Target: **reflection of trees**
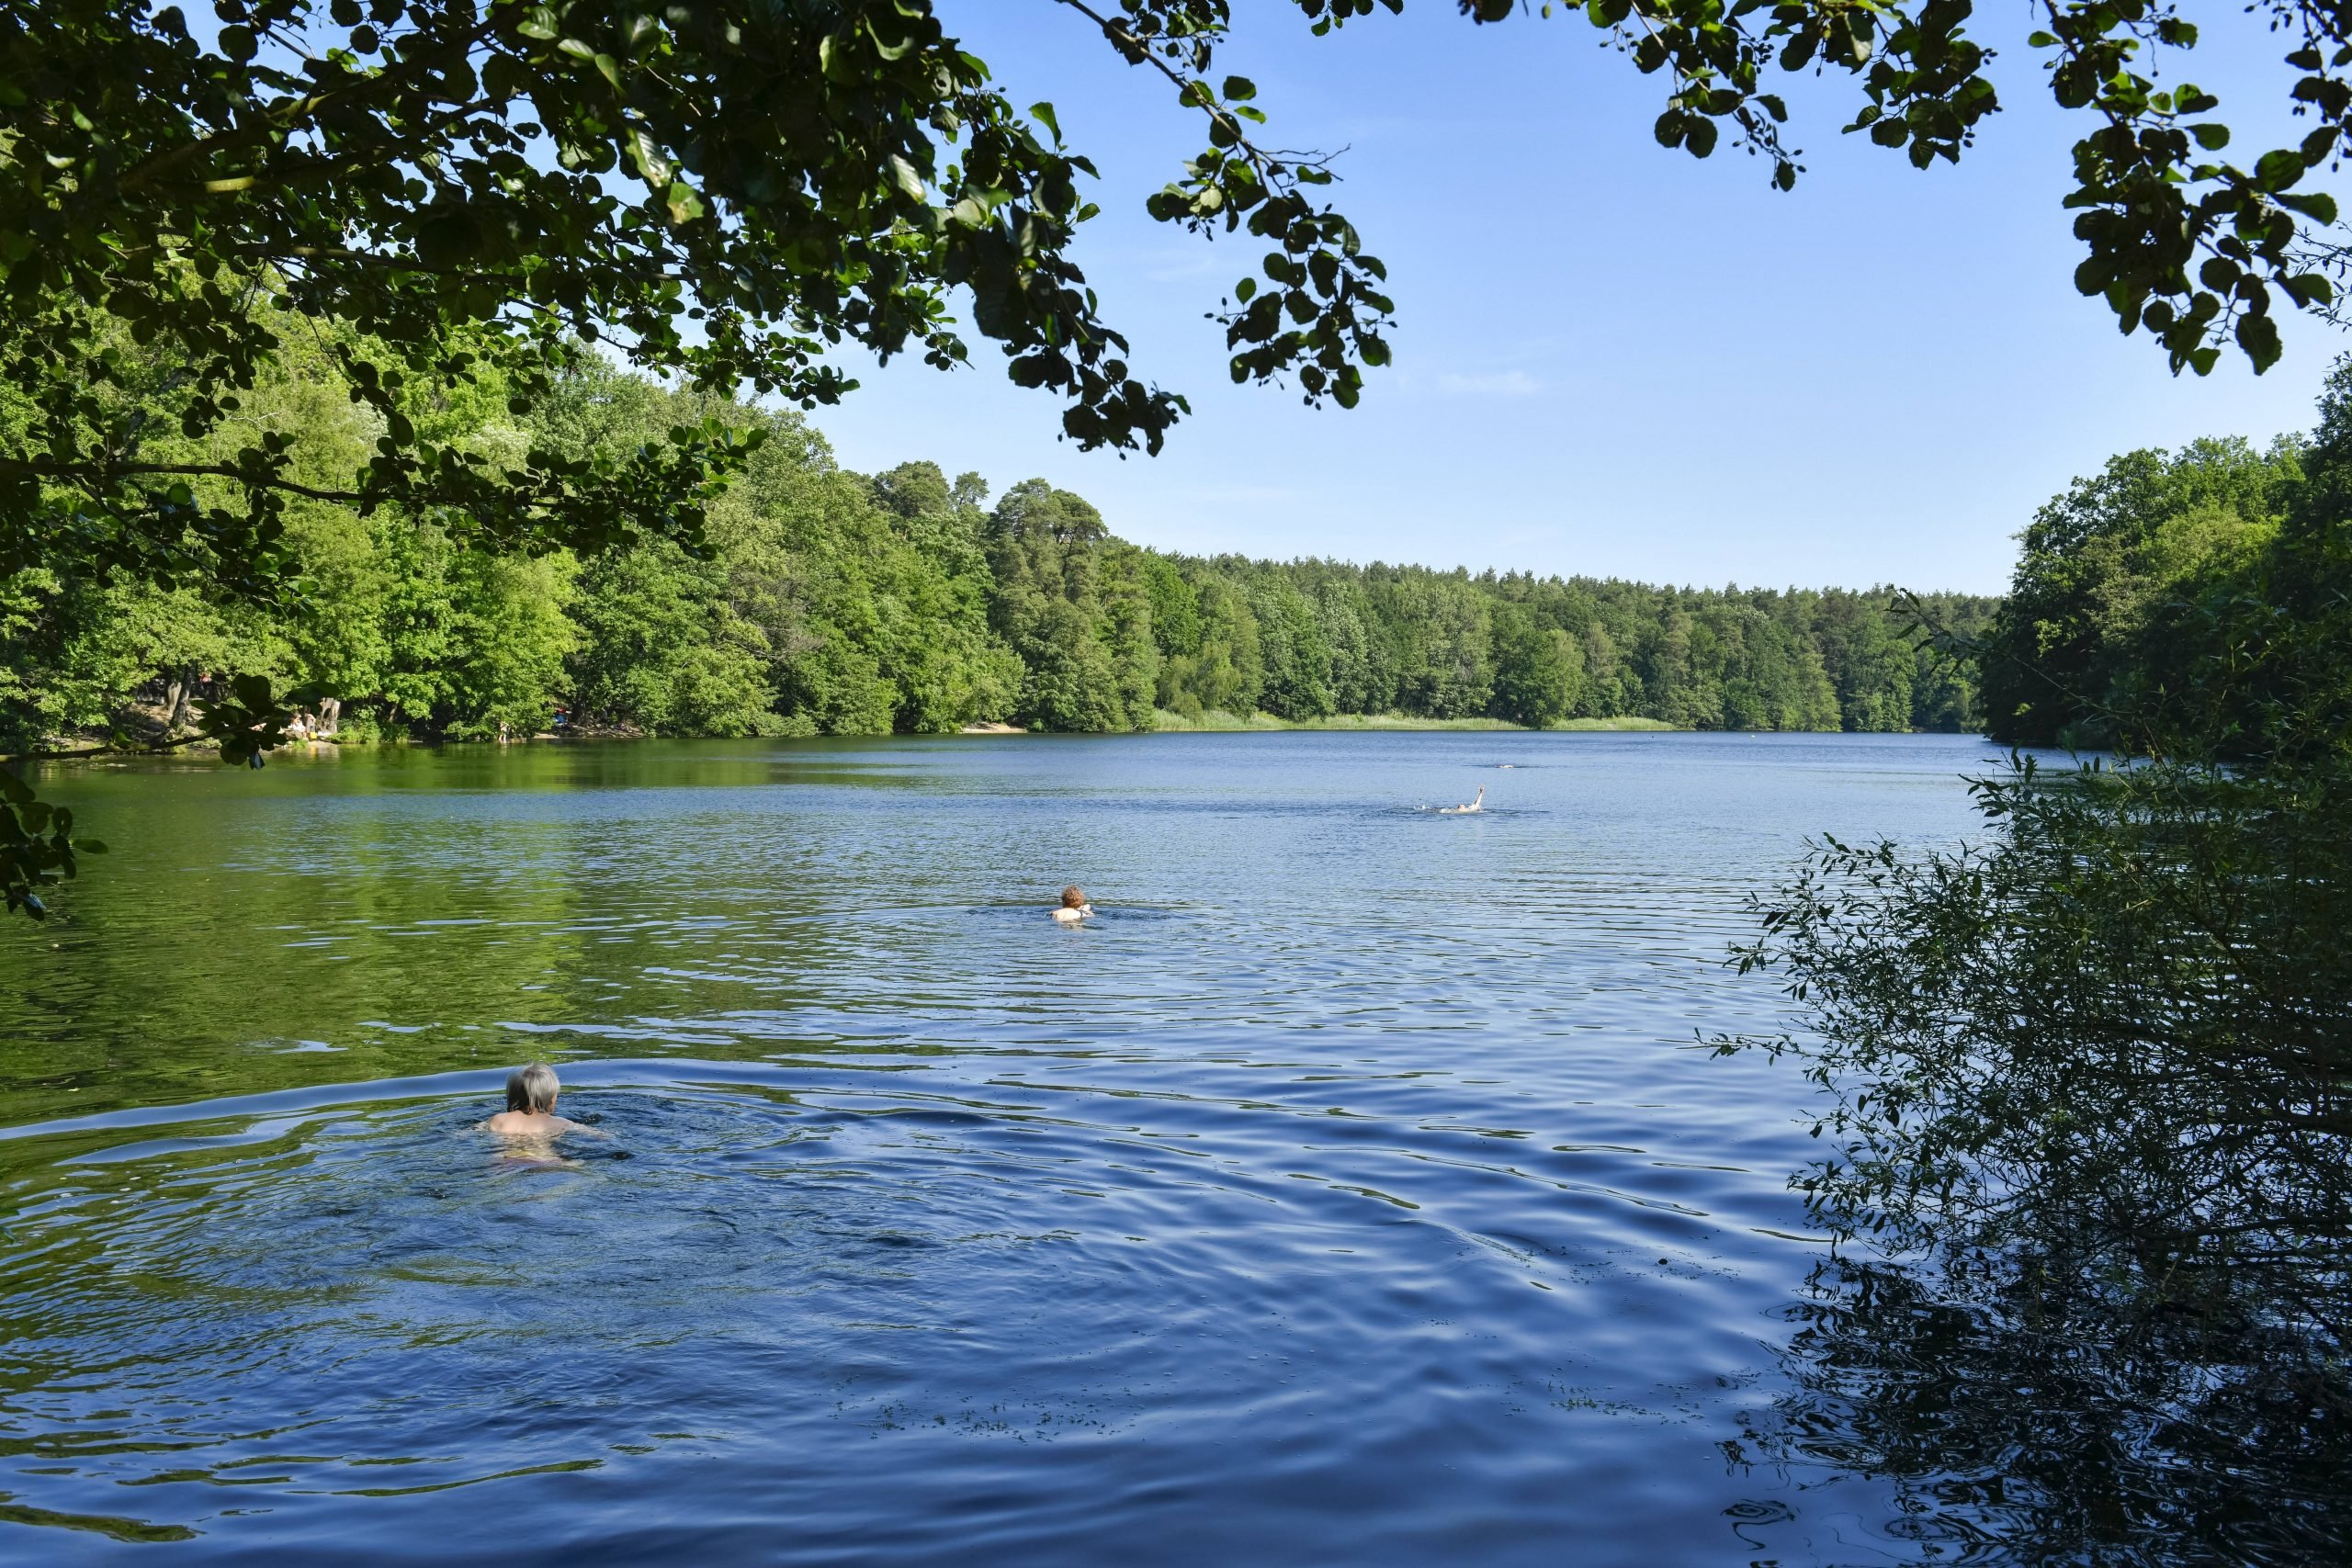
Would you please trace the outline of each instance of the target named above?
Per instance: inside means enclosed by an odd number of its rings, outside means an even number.
[[[1869,1253],[1826,1264],[1807,1296],[1789,1358],[1793,1392],[1754,1425],[1755,1457],[1891,1477],[1917,1531],[2028,1561],[2313,1562],[2352,1530],[2352,841],[2335,765],[2257,774],[2157,764],[2051,778],[2029,769],[1978,787],[1994,831],[1984,846],[1921,857],[1829,843],[1765,914],[1766,934],[1740,960],[1781,973],[1808,1012],[1806,1033],[1747,1044],[1798,1056],[1826,1092],[1821,1156],[1798,1180],[1818,1222]]]
[[[1965,1560],[2107,1563],[2316,1563],[2352,1536],[2352,1398],[2342,1366],[2312,1353],[2308,1338],[2267,1318],[2258,1294],[2201,1307],[2139,1298],[2072,1269],[2073,1259],[2059,1252],[1990,1269],[1919,1270],[1839,1261],[1818,1269],[1795,1313],[1799,1327],[1783,1358],[1790,1390],[1749,1419],[1739,1457],[1756,1464],[1873,1477],[1894,1486],[1900,1533]]]

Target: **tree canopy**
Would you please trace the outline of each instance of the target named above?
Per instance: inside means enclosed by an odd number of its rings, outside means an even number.
[[[1014,381],[1059,395],[1065,432],[1081,445],[1158,450],[1185,403],[1141,377],[1074,257],[1093,164],[1063,143],[1050,103],[1017,107],[922,0],[652,6],[464,0],[218,0],[216,26],[138,0],[8,0],[0,6],[0,256],[8,299],[4,357],[35,414],[0,461],[0,570],[33,564],[169,579],[199,570],[264,595],[277,580],[285,499],[327,493],[362,507],[449,508],[490,541],[590,547],[653,532],[695,547],[712,488],[741,467],[741,436],[696,428],[583,468],[539,449],[495,460],[419,429],[404,392],[462,388],[494,367],[507,397],[526,404],[590,342],[703,390],[830,403],[851,385],[824,355],[843,341],[951,367],[971,356],[949,301],[967,290],[971,330],[1001,349]],[[2081,286],[2199,372],[2233,339],[2260,369],[2278,355],[2273,295],[2323,307],[2331,288],[2297,242],[2335,211],[2303,178],[2336,157],[2352,107],[2352,13],[2274,0],[2308,136],[2238,165],[2211,94],[2156,85],[2153,54],[2193,48],[2198,29],[2169,5],[2050,0],[2032,36],[2058,102],[2098,121],[2074,148]],[[1229,0],[1058,0],[1201,115],[1205,143],[1146,205],[1155,218],[1197,231],[1246,231],[1270,247],[1220,310],[1236,379],[1293,378],[1308,400],[1357,401],[1364,370],[1388,359],[1385,269],[1323,196],[1329,161],[1261,147],[1255,85],[1215,68],[1233,25]],[[1657,140],[1704,158],[1728,132],[1788,188],[1803,170],[1771,74],[1835,69],[1863,96],[1849,130],[1926,165],[1960,157],[2000,104],[1965,0],[1852,4],[1843,0],[1589,0],[1585,15],[1667,86]],[[356,329],[335,351],[383,428],[351,472],[304,486],[283,443],[240,428],[239,402],[293,333],[329,318]],[[1320,33],[1404,0],[1292,0]],[[1480,24],[1527,9],[1508,0],[1456,0]],[[166,461],[146,449],[164,431],[207,448]]]
[[[658,536],[592,553],[471,547],[451,527],[302,497],[288,505],[284,549],[309,591],[290,606],[254,605],[223,586],[90,582],[36,569],[0,580],[0,750],[34,749],[51,736],[130,748],[167,739],[211,701],[249,716],[238,685],[309,694],[342,739],[465,739],[546,730],[560,710],[574,732],[713,736],[942,732],[976,721],[1096,731],[1388,716],[1414,721],[1642,721],[1702,728],[1959,729],[1975,719],[1970,672],[1917,644],[1894,591],[1703,589],[1400,565],[1193,558],[1147,550],[1121,538],[1088,500],[1037,479],[1019,481],[993,500],[984,479],[913,459],[870,477],[842,469],[808,419],[669,390],[593,360],[560,376],[520,423],[494,400],[437,415],[441,434],[485,453],[539,446],[586,462],[712,417],[763,432],[741,476],[709,506],[702,553]],[[322,462],[356,446],[371,424],[323,358],[262,383],[247,412]],[[1951,594],[1927,601],[1955,628],[1980,626],[1992,602]]]
[[[288,507],[310,501],[404,520],[459,547],[587,556],[651,538],[707,559],[711,505],[767,438],[761,423],[722,420],[725,399],[827,405],[853,386],[826,356],[842,344],[951,368],[992,344],[1013,381],[1059,398],[1063,433],[1082,446],[1159,452],[1187,403],[1147,378],[1075,258],[1095,166],[1065,142],[1051,102],[1018,106],[923,0],[718,0],[692,7],[500,0],[215,0],[210,19],[144,0],[0,0],[0,577],[39,568],[70,583],[207,584],[260,605],[290,605],[307,591],[288,540]],[[2233,341],[2259,371],[2279,355],[2274,300],[2329,310],[2333,199],[2302,182],[2337,156],[2352,109],[2352,12],[2303,0],[2271,0],[2304,138],[2238,163],[2211,93],[2156,85],[2154,55],[2194,48],[2198,30],[2173,6],[2133,0],[2044,0],[2034,33],[2056,100],[2091,123],[2074,149],[2079,286],[2199,374]],[[1245,234],[1264,248],[1216,309],[1236,381],[1289,381],[1307,401],[1351,406],[1390,352],[1385,269],[1327,196],[1331,161],[1264,143],[1255,85],[1216,65],[1235,27],[1230,0],[1056,0],[1112,53],[1199,115],[1203,142],[1143,204],[1153,218],[1198,234]],[[1958,159],[2000,105],[1966,0],[1589,0],[1583,16],[1665,88],[1657,141],[1706,158],[1727,135],[1787,190],[1804,169],[1774,74],[1838,73],[1860,90],[1849,130],[1927,165]],[[631,447],[483,446],[442,412],[492,400],[518,423],[588,355],[602,354],[720,404]],[[303,355],[327,362],[364,421],[345,450],[298,452],[298,434],[251,417],[257,390]],[[1403,0],[1289,0],[1317,34],[1403,7]],[[266,742],[277,706],[262,690],[214,711],[224,736]],[[1472,23],[1532,22],[1515,0],[1455,0]]]

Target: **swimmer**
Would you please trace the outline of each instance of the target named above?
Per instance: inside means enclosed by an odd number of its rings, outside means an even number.
[[[1075,925],[1094,913],[1090,903],[1080,888],[1073,885],[1062,889],[1059,905],[1050,912],[1057,922]]]
[[[1467,814],[1482,812],[1484,789],[1481,785],[1473,802],[1459,806],[1439,808],[1439,814]]]
[[[506,1084],[506,1109],[481,1123],[486,1130],[503,1136],[546,1140],[568,1132],[590,1132],[584,1125],[553,1114],[560,1085],[553,1068],[543,1063],[534,1062],[514,1071]]]

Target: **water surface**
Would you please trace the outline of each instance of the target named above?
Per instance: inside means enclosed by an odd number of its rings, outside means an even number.
[[[1809,1152],[1793,1072],[1701,1049],[1700,1035],[1771,1026],[1783,998],[1718,960],[1810,832],[1947,842],[1974,827],[1961,778],[1987,750],[1964,737],[1281,734],[348,750],[246,772],[165,762],[52,775],[50,784],[110,845],[47,927],[0,930],[0,1550],[28,1559],[436,1561],[463,1541],[518,1560],[1702,1564],[1909,1562],[1935,1551],[1874,1481],[1758,1464],[1741,1438],[1785,1389],[1792,1303],[1821,1248],[1783,1183]],[[597,1123],[567,1168],[504,1165],[478,1131],[508,1066],[535,1055],[559,1065],[567,1112]],[[1071,880],[1104,912],[1077,931],[1045,918]],[[1435,814],[1486,785],[1486,813]]]

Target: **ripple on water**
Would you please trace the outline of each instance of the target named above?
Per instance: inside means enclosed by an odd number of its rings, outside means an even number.
[[[484,1096],[409,1098],[392,1082],[356,1103],[252,1109],[167,1128],[94,1122],[0,1144],[14,1209],[0,1306],[12,1355],[6,1409],[18,1495],[56,1514],[136,1514],[214,1536],[247,1488],[269,1493],[269,1523],[237,1522],[235,1541],[293,1548],[347,1525],[352,1499],[436,1498],[435,1517],[503,1515],[514,1478],[589,1471],[634,1496],[681,1464],[760,1518],[795,1521],[763,1553],[845,1551],[875,1528],[874,1440],[921,1441],[893,1470],[899,1547],[944,1554],[969,1544],[977,1508],[1008,1551],[1086,1556],[1090,1513],[1051,1500],[1067,1487],[1196,1551],[1307,1525],[1349,1560],[1409,1557],[1412,1544],[1477,1536],[1506,1555],[1553,1549],[1581,1506],[1562,1475],[1613,1470],[1609,1446],[1577,1443],[1580,1425],[1634,1420],[1667,1444],[1722,1398],[1622,1375],[1654,1335],[1679,1337],[1679,1365],[1731,1375],[1754,1366],[1759,1325],[1723,1332],[1720,1269],[1694,1259],[1715,1218],[1636,1190],[1654,1164],[1629,1148],[1535,1146],[1528,1131],[1453,1124],[1406,1080],[1266,1081],[1260,1063],[1147,1087],[1065,1062],[1042,1074],[921,1082],[667,1060],[577,1069],[566,1109],[596,1120],[564,1168],[502,1162],[476,1123]],[[1411,1531],[1370,1526],[1401,1468],[1421,1475]],[[1253,1523],[1199,1516],[1193,1503],[1246,1497]]]
[[[83,810],[117,847],[55,952],[2,953],[0,1196],[0,1547],[51,1556],[151,1549],[229,1560],[439,1560],[459,1540],[527,1559],[1634,1564],[1917,1559],[1870,1483],[1750,1473],[1724,1457],[1745,1413],[1772,1399],[1790,1292],[1817,1253],[1782,1178],[1807,1152],[1788,1075],[1691,1048],[1695,1033],[1775,1018],[1776,995],[1713,962],[1806,830],[1957,832],[1966,744],[1481,735],[813,748],[650,747],[279,768],[236,794],[213,774],[110,774]],[[570,1164],[503,1164],[476,1123],[520,1055],[561,1064],[567,1111],[596,1120]],[[1525,769],[1486,773],[1492,813],[1439,823],[1413,804],[1469,797],[1464,777],[1518,757]],[[1095,895],[1102,919],[1058,931],[1044,908],[1069,880]],[[221,852],[194,874],[174,869],[198,840]]]

